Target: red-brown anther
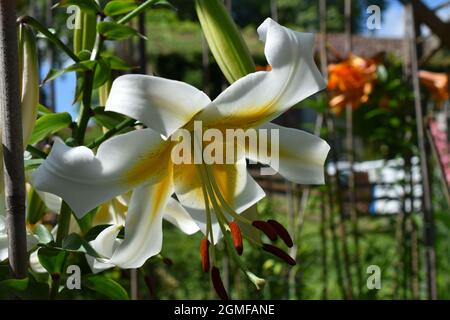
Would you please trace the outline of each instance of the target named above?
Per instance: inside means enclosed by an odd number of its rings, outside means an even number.
[[[253,226],[258,229],[265,233],[271,241],[273,241],[277,240],[277,233],[273,227],[268,223],[264,221],[256,220],[252,222],[252,224]]]
[[[230,230],[234,245],[234,246],[236,250],[239,255],[242,255],[243,249],[243,245],[242,236],[238,223],[235,221],[233,221],[229,223]]]
[[[217,267],[213,266],[211,270],[211,277],[213,285],[214,288],[219,297],[223,300],[228,300],[228,295],[226,291],[220,276],[220,272],[218,268]]]
[[[292,266],[296,265],[296,261],[285,252],[281,249],[275,246],[268,244],[263,244],[263,249],[268,252],[278,257],[288,263],[288,264]]]
[[[267,221],[275,230],[280,237],[289,248],[290,248],[293,246],[293,242],[291,237],[285,227],[277,221],[272,219],[271,219]]]
[[[204,272],[208,272],[210,268],[209,251],[209,243],[208,239],[204,238],[206,239],[202,239],[200,243],[200,249],[201,261],[202,269]]]

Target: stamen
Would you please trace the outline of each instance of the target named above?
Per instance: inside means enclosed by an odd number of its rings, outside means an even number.
[[[290,236],[288,231],[286,230],[284,226],[277,221],[272,219],[271,219],[267,221],[273,228],[288,247],[290,248],[293,246],[293,242],[291,236]]]
[[[268,223],[264,221],[258,220],[256,220],[252,222],[252,225],[256,228],[260,230],[265,234],[266,234],[271,241],[276,241],[277,239],[277,233],[273,227]]]
[[[208,272],[210,268],[209,249],[209,243],[208,239],[204,238],[206,239],[202,239],[200,243],[200,249],[201,263],[203,272]]]
[[[242,255],[243,251],[243,245],[242,236],[238,223],[235,221],[233,221],[229,223],[230,230],[234,245],[234,246],[236,250],[239,255]]]
[[[263,244],[263,249],[268,252],[278,257],[288,263],[288,264],[292,266],[296,265],[296,261],[285,252],[281,249],[275,246],[268,244]]]
[[[211,277],[213,285],[214,288],[219,297],[223,300],[228,300],[228,295],[226,291],[220,276],[220,272],[218,268],[217,267],[213,266],[211,270]]]
[[[266,283],[265,279],[260,278],[256,276],[256,275],[249,271],[247,271],[246,274],[250,280],[254,283],[257,289],[258,290],[262,290]]]

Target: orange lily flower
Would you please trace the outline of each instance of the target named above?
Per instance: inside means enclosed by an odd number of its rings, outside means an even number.
[[[340,114],[346,105],[350,104],[353,110],[357,108],[363,103],[367,102],[369,96],[373,89],[373,82],[376,77],[376,62],[372,59],[367,59],[354,55],[350,55],[349,59],[337,64],[330,64],[328,67],[329,77],[328,86],[327,88],[330,94],[330,98],[329,105],[336,114]]]
[[[419,70],[419,77],[421,84],[427,88],[431,92],[432,98],[436,103],[439,106],[447,100],[449,99],[449,78],[447,74],[443,73],[437,73],[423,70]]]

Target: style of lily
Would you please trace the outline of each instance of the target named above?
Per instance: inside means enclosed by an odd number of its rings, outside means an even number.
[[[329,103],[330,107],[336,114],[340,114],[347,104],[350,104],[353,110],[357,108],[363,103],[367,102],[370,95],[373,89],[373,82],[376,78],[376,64],[374,59],[366,59],[352,54],[347,60],[336,64],[330,64],[328,67],[329,75],[329,79],[327,88],[331,96]]]
[[[231,164],[209,164],[173,163],[171,155],[180,142],[172,139],[182,128],[192,132],[193,122],[200,121],[204,128],[227,129],[278,129],[280,140],[278,172],[289,181],[305,184],[324,184],[323,166],[330,146],[320,138],[302,131],[279,126],[270,122],[295,104],[324,88],[325,82],[313,60],[314,35],[295,32],[267,18],[258,29],[259,36],[265,43],[265,55],[273,70],[252,73],[233,83],[212,102],[205,93],[185,83],[152,76],[138,75],[124,75],[114,81],[105,109],[117,112],[141,121],[148,127],[116,136],[100,145],[96,153],[85,147],[70,147],[60,142],[56,142],[48,158],[34,173],[34,185],[36,189],[56,194],[62,197],[79,217],[112,198],[134,188],[126,218],[124,238],[119,244],[112,241],[119,232],[113,226],[98,235],[98,251],[104,249],[109,263],[124,268],[139,268],[148,258],[160,252],[162,244],[162,219],[173,194],[206,236],[201,245],[202,263],[205,271],[210,271],[216,290],[221,293],[220,278],[216,265],[214,244],[224,235],[228,246],[242,246],[242,235],[237,222],[258,228],[273,239],[278,235],[289,244],[284,227],[274,222],[252,221],[239,215],[266,195],[247,171],[245,157],[271,166],[270,157],[260,156],[254,147],[248,146],[244,155]],[[292,264],[293,260],[282,250],[273,245],[254,243]],[[252,282],[258,285],[263,283],[245,268],[233,248],[230,252]],[[196,152],[204,146],[194,134],[192,149]]]

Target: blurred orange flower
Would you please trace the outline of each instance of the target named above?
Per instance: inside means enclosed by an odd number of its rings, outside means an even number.
[[[440,105],[449,99],[449,78],[447,74],[443,73],[437,73],[423,70],[419,70],[419,77],[421,84],[427,88],[431,93],[433,100],[439,105]]]
[[[345,107],[346,104],[350,104],[354,110],[359,107],[361,103],[366,103],[373,88],[373,82],[376,77],[376,63],[374,59],[366,59],[352,54],[347,60],[337,64],[331,64],[328,66],[329,78],[327,88],[330,94],[329,104],[335,114],[340,114]]]

